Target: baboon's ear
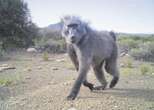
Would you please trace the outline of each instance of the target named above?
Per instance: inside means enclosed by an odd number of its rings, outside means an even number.
[[[83,33],[86,34],[87,34],[88,29],[88,25],[86,23],[82,23]]]
[[[61,22],[65,24],[65,22],[71,17],[67,15],[62,17],[61,18]]]
[[[60,21],[64,26],[64,18],[62,16],[60,19]]]

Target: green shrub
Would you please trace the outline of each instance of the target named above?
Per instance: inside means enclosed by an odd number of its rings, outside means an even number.
[[[49,56],[48,52],[44,52],[43,55],[43,60],[45,61],[49,61]]]
[[[154,62],[154,42],[147,42],[145,43],[141,45],[140,44],[140,48],[136,48],[131,50],[130,53],[130,55],[134,57],[134,58],[138,60],[149,61]]]
[[[120,37],[118,39],[118,43],[121,51],[128,50],[128,52],[132,50],[133,49],[135,49],[142,48],[143,44],[145,44],[149,43],[154,44],[154,35],[145,35],[144,34],[142,35],[143,34],[139,35],[123,34],[125,35],[121,34],[119,35]]]
[[[38,36],[38,30],[37,26],[33,23],[32,22],[30,17],[30,11],[29,11],[27,3],[23,0],[0,0],[0,42],[2,42],[3,48],[6,49],[10,49],[27,47],[32,46],[34,42],[33,43],[33,39],[37,36]]]
[[[47,35],[45,34],[41,37],[40,38],[35,40],[35,45],[37,49],[41,50],[41,52],[48,51],[46,52],[53,53],[62,53],[66,52],[66,45],[64,39],[61,39],[63,38],[59,35],[55,33],[57,32],[50,32],[49,36],[47,33]]]
[[[10,86],[9,85],[13,82],[11,80],[7,79],[0,79],[0,85]]]
[[[132,65],[132,61],[133,60],[129,59],[127,61],[127,66],[128,68],[132,68],[133,66]]]
[[[128,75],[132,73],[132,69],[130,68],[120,68],[120,72],[121,74]]]
[[[149,65],[146,64],[142,64],[140,67],[141,74],[144,75],[149,72],[150,72],[150,68]]]
[[[123,57],[125,58],[120,62],[125,66],[123,67],[132,68],[133,66],[133,61],[131,57],[125,56],[127,57]]]
[[[131,39],[125,38],[127,39],[120,40],[119,43],[120,47],[127,48],[129,50],[133,48],[137,48],[140,43],[140,41],[136,41],[130,38]]]

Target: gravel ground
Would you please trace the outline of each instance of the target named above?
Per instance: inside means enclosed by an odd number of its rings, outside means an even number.
[[[82,86],[79,94],[76,100],[72,101],[67,101],[66,98],[74,82],[77,75],[67,56],[65,55],[53,55],[49,56],[49,61],[42,61],[42,55],[28,55],[24,56],[20,54],[19,56],[14,57],[10,60],[1,62],[1,64],[7,63],[12,65],[16,67],[16,70],[11,70],[5,71],[0,73],[0,75],[12,74],[15,75],[20,73],[20,77],[18,81],[6,87],[1,85],[0,90],[0,110],[154,110],[154,75],[142,75],[131,73],[128,75],[121,74],[120,80],[116,87],[112,89],[107,88],[106,90],[96,91],[91,92],[89,89]],[[93,84],[98,84],[91,70],[88,76],[89,81],[95,83]],[[111,78],[108,74],[107,76],[108,83]],[[59,58],[61,60],[55,60]]]

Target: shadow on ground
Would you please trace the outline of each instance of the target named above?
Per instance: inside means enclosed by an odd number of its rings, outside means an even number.
[[[109,95],[119,97],[124,97],[131,98],[142,99],[146,101],[149,101],[154,102],[154,89],[142,89],[128,88],[115,88],[113,89],[109,89],[101,91],[93,91],[93,93],[98,94],[102,94],[97,97],[96,96],[92,97],[94,96],[88,97],[78,97],[81,98],[88,98],[92,99],[95,98],[99,99],[97,98],[102,98],[102,95]]]

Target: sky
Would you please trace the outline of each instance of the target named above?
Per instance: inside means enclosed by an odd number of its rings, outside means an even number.
[[[67,15],[75,15],[80,17],[84,20],[88,22],[94,28],[100,30],[112,30],[117,32],[136,33],[154,33],[154,0],[23,0],[28,3],[28,7],[30,10],[32,21],[38,25],[40,27],[45,27],[51,24],[55,24],[55,23],[59,22],[61,17]]]

